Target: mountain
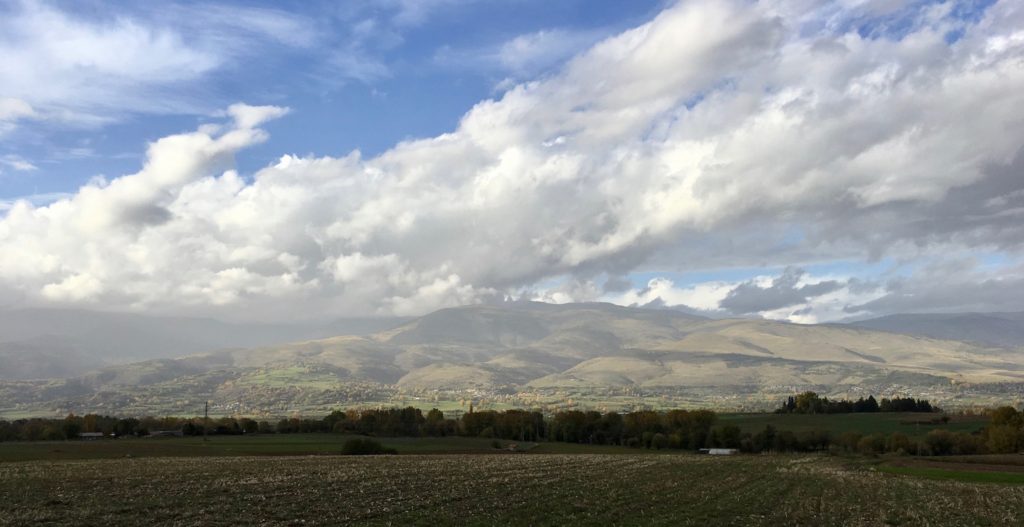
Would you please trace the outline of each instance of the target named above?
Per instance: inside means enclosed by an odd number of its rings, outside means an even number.
[[[938,400],[957,397],[979,385],[1000,387],[1024,383],[1024,356],[1021,350],[912,336],[843,325],[803,325],[752,319],[711,319],[672,310],[631,308],[599,303],[555,305],[521,302],[444,309],[373,334],[340,336],[244,349],[233,349],[107,367],[66,380],[0,385],[0,398],[22,413],[28,408],[83,411],[166,413],[194,410],[197,401],[209,399],[227,410],[280,414],[349,405],[476,399],[504,400],[513,405],[543,404],[551,400],[580,399],[603,405],[635,395],[672,404],[715,403],[722,400],[775,401],[798,390],[813,389],[827,393],[924,394]]]
[[[897,314],[850,323],[849,325],[870,329],[938,339],[958,340],[976,343],[986,346],[995,346],[1011,348],[1024,348],[1024,311],[1015,313],[964,313],[942,314]]]
[[[150,316],[65,309],[23,309],[0,311],[0,379],[34,379],[70,376],[103,366],[157,358],[170,358],[227,348],[239,348],[270,345],[342,334],[363,335],[396,326],[409,319],[372,318],[342,319],[319,325],[232,323],[200,318]]]

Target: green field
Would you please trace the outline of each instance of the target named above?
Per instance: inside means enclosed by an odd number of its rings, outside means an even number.
[[[239,457],[114,459],[0,463],[0,525],[236,525],[240,524],[293,525],[862,525],[1007,525],[1024,523],[1024,487],[912,478],[876,471],[862,463],[821,456],[572,455],[488,455],[466,454],[351,457]]]
[[[767,424],[777,429],[795,432],[821,430],[826,430],[834,434],[840,434],[846,432],[857,432],[865,435],[878,433],[885,434],[900,432],[912,437],[920,437],[935,429],[943,429],[955,432],[973,432],[979,430],[988,424],[988,418],[980,416],[952,416],[949,424],[934,424],[928,422],[941,416],[941,414],[917,413],[861,413],[839,414],[781,414],[758,413],[754,414],[720,414],[718,424],[733,424],[739,426],[743,432],[755,433],[764,429]]]

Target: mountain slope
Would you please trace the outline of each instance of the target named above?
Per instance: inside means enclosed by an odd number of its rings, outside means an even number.
[[[1024,312],[1020,313],[965,313],[943,314],[897,314],[850,323],[849,325],[869,329],[939,339],[958,340],[977,343],[982,345],[1015,348],[1024,348]]]
[[[1024,383],[1024,355],[1018,350],[911,336],[842,325],[799,325],[773,321],[742,319],[714,320],[679,312],[598,304],[567,304],[514,303],[497,306],[472,306],[440,310],[378,334],[342,336],[246,349],[235,349],[107,367],[60,384],[34,384],[15,394],[19,404],[40,404],[56,393],[62,401],[134,408],[142,402],[164,408],[193,405],[199,397],[267,411],[283,411],[305,405],[355,404],[372,401],[379,405],[396,394],[415,393],[419,395],[465,393],[471,397],[573,392],[583,395],[648,389],[660,393],[687,393],[698,401],[709,393],[750,393],[771,401],[800,389],[870,391],[874,393],[944,393],[968,383]]]
[[[170,358],[219,349],[273,345],[304,339],[321,338],[339,334],[369,334],[398,325],[408,319],[343,319],[320,325],[231,323],[199,318],[150,316],[65,309],[24,309],[0,311],[0,379],[35,379],[53,377],[63,377],[109,365],[149,359]]]

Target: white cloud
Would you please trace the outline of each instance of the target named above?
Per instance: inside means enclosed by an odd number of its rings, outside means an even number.
[[[201,82],[237,59],[258,53],[267,42],[306,47],[315,34],[308,20],[270,9],[226,9],[221,7],[162,4],[158,9],[98,17],[75,14],[42,2],[17,2],[0,9],[0,56],[4,57],[0,75],[0,125],[29,117],[55,122],[88,125],[103,123],[134,113],[205,113],[213,92]]]
[[[61,192],[56,192],[52,193],[44,193],[34,194],[13,199],[0,199],[0,212],[5,212],[13,208],[16,203],[23,201],[33,206],[44,206],[59,200],[70,198],[74,194]]]
[[[35,116],[35,112],[31,105],[20,99],[8,97],[0,97],[0,136],[2,136],[15,128],[17,121]]]
[[[455,7],[475,1],[476,0],[384,0],[381,4],[390,5],[396,10],[393,16],[393,22],[399,26],[413,26],[420,25],[436,12],[443,9]]]
[[[517,81],[542,74],[562,64],[567,60],[588,48],[610,32],[606,30],[581,30],[557,28],[553,28],[520,35],[489,47],[467,49],[444,46],[435,53],[433,61],[445,67],[465,68],[490,72],[497,72],[508,76],[497,86],[500,91],[514,86]]]
[[[0,122],[12,122],[19,119],[33,116],[35,113],[31,105],[20,99],[8,97],[0,98]]]
[[[902,38],[866,38],[853,31],[836,33],[829,23],[809,32],[807,19],[770,4],[682,2],[644,25],[596,44],[553,74],[509,89],[500,99],[479,102],[450,134],[400,144],[376,157],[284,157],[246,181],[230,169],[234,152],[267,138],[255,125],[284,111],[235,106],[235,123],[221,131],[209,127],[155,141],[139,173],[84,187],[74,197],[39,208],[19,201],[0,222],[0,281],[34,301],[101,301],[110,306],[200,312],[245,312],[253,318],[420,312],[532,287],[553,277],[570,276],[577,285],[550,293],[564,299],[596,294],[586,283],[603,274],[619,276],[668,254],[679,269],[706,268],[706,263],[760,259],[766,265],[799,264],[810,256],[925,250],[939,243],[1019,251],[1024,242],[1000,221],[1017,201],[991,201],[993,191],[1010,196],[1024,186],[1011,168],[1024,136],[1024,45],[1012,40],[1024,21],[1023,7],[1007,1],[996,5],[955,44],[946,43],[943,23],[920,24]],[[622,294],[626,304],[655,298],[705,309],[717,309],[738,284],[714,283],[682,288],[657,280],[644,291]],[[807,319],[855,300],[849,283],[776,309],[819,311],[785,315]],[[958,209],[942,202],[956,193],[965,194]]]
[[[728,282],[718,281],[706,282],[685,287],[678,287],[671,279],[661,277],[651,279],[643,290],[629,290],[619,295],[607,296],[605,300],[624,305],[642,305],[662,303],[667,306],[683,306],[698,310],[713,312],[720,311],[719,305],[737,285]]]
[[[268,121],[277,119],[287,114],[290,110],[289,108],[273,106],[254,106],[241,103],[237,103],[230,106],[227,110],[227,114],[231,116],[235,122],[235,126],[240,129],[253,129]]]
[[[17,155],[10,154],[8,155],[0,156],[0,164],[8,167],[16,171],[33,171],[39,168],[29,161]]]

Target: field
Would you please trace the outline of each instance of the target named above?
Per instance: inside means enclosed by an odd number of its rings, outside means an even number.
[[[329,455],[340,453],[344,442],[352,437],[334,434],[274,434],[246,436],[210,436],[206,442],[200,437],[170,438],[153,438],[89,441],[52,441],[0,443],[0,462],[77,460],[160,457],[284,456]],[[459,437],[431,438],[400,438],[377,438],[385,447],[394,448],[400,454],[473,454],[497,452],[490,439]],[[564,443],[533,443],[498,441],[503,447],[515,443],[520,451],[535,453],[572,453],[641,454],[649,451],[623,447],[580,445]]]
[[[339,525],[991,525],[1024,524],[1024,455],[928,457],[836,457],[825,455],[777,455],[701,456],[683,451],[662,451],[576,444],[515,442],[518,452],[497,449],[489,438],[377,438],[400,455],[360,457],[338,456],[348,436],[336,434],[259,434],[201,437],[0,443],[0,525],[136,524],[191,525]],[[986,423],[980,418],[955,418],[947,424],[930,422],[936,414],[861,414],[823,415],[724,414],[718,420],[755,433],[770,424],[779,430],[878,433],[902,432],[918,437],[935,428],[972,432]],[[514,442],[498,441],[503,448]]]
[[[95,524],[229,525],[244,524],[281,525],[755,525],[1003,525],[1024,523],[1024,487],[922,479],[884,473],[864,463],[820,456],[752,456],[718,457],[688,455],[466,454],[351,457],[239,457],[114,459],[0,463],[0,525]]]

